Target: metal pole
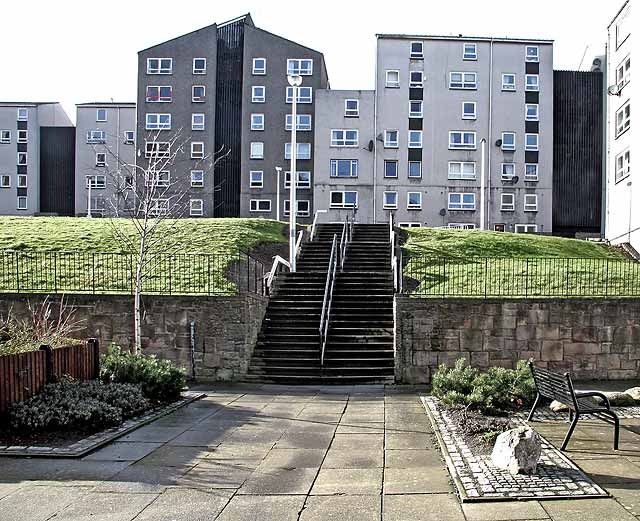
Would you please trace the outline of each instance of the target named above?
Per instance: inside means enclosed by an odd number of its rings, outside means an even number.
[[[92,179],[91,176],[89,179],[88,190],[87,213],[87,218],[92,218],[91,209],[91,199],[92,183]]]
[[[486,195],[485,193],[486,189],[485,187],[486,183],[485,172],[485,157],[486,139],[483,138],[481,141],[481,177],[480,200],[480,230],[486,230],[485,223],[485,199]]]
[[[289,246],[290,272],[296,272],[296,189],[297,167],[296,163],[297,159],[297,105],[298,87],[301,85],[302,77],[297,75],[289,75],[288,80],[292,88],[292,112],[291,157],[290,180],[290,215]]]
[[[280,182],[281,184],[280,176],[282,169],[281,167],[275,167],[275,168],[277,175],[277,181],[276,196],[277,200],[276,215],[276,220],[280,222]]]

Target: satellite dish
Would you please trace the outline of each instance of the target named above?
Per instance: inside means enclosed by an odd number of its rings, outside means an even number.
[[[502,146],[502,141],[503,140],[500,139],[496,140],[495,145],[495,146],[500,147]]]
[[[516,184],[519,180],[519,177],[517,176],[513,176],[512,179],[512,184]]]
[[[621,94],[620,89],[617,84],[615,84],[610,86],[609,86],[607,90],[609,95],[615,95],[619,96]]]
[[[368,144],[368,148],[369,152],[372,152],[374,148],[374,141],[372,140],[370,140]]]
[[[440,210],[439,213],[440,216],[445,216],[446,214],[446,208],[445,210],[444,208]]]
[[[377,141],[383,142],[383,136],[381,132],[376,138]]]

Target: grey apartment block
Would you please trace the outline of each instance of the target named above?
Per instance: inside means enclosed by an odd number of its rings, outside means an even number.
[[[486,228],[492,230],[550,233],[552,225],[553,91],[553,41],[539,40],[393,35],[377,35],[376,114],[375,118],[376,150],[374,181],[374,221],[387,222],[390,211],[395,214],[396,221],[405,225],[438,227],[451,226],[480,227],[481,140],[486,139]]]
[[[373,203],[374,199],[374,185],[373,181],[375,136],[374,131],[374,107],[375,93],[371,90],[319,90],[316,97],[314,197],[314,209],[328,212],[319,216],[319,222],[341,222],[352,212],[350,206],[357,201],[357,222],[372,223],[374,219]]]
[[[72,128],[73,124],[59,103],[0,102],[0,215],[20,215],[27,216],[38,214],[42,211],[56,213],[53,209],[48,207],[46,194],[42,193],[45,171],[51,179],[56,173],[51,167],[48,161],[44,162],[44,172],[41,168],[41,154],[44,149],[48,149],[47,141],[43,141],[44,129]],[[67,155],[68,149],[60,150],[60,156]],[[41,199],[45,201],[45,205],[41,205]]]
[[[77,104],[75,167],[75,215],[86,216],[90,208],[92,217],[97,217],[115,214],[121,202],[119,198],[128,177],[133,175],[136,159],[135,135],[136,131],[136,103],[95,102]]]

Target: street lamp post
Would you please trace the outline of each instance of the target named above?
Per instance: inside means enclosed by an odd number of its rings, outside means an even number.
[[[275,168],[277,175],[277,180],[276,197],[277,201],[276,214],[276,220],[280,222],[280,185],[281,181],[280,180],[280,176],[282,169],[281,167],[276,166]]]
[[[87,198],[87,216],[88,218],[92,218],[91,198],[92,192],[92,178],[89,178]]]
[[[302,83],[302,77],[299,75],[288,75],[288,82],[292,89],[292,117],[291,140],[291,157],[290,180],[290,222],[289,226],[290,272],[296,272],[296,205],[297,173],[296,163],[297,157],[297,106],[298,88]]]

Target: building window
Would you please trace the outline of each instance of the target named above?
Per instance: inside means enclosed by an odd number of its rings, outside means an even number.
[[[330,177],[358,177],[358,160],[354,159],[330,159]]]
[[[311,171],[298,171],[296,178],[296,189],[311,189]],[[285,174],[284,185],[285,189],[289,189],[291,182],[291,172],[286,170]]]
[[[448,164],[448,179],[475,180],[476,178],[476,162],[468,162],[450,161]]]
[[[205,114],[199,113],[196,113],[192,114],[192,130],[195,131],[200,131],[205,130]]]
[[[408,148],[422,148],[423,144],[423,132],[420,130],[409,130],[408,135]]]
[[[204,171],[202,170],[191,170],[190,173],[191,187],[195,188],[199,188],[204,186]]]
[[[106,175],[87,175],[85,181],[85,187],[95,189],[106,189]]]
[[[312,95],[313,91],[312,87],[297,87],[297,103],[306,104],[312,103],[313,96]],[[294,87],[288,86],[286,89],[286,103],[292,103],[293,99],[293,91]]]
[[[17,209],[20,210],[27,210],[27,197],[25,196],[20,196],[18,197],[17,198]]]
[[[263,171],[255,170],[249,172],[250,182],[250,188],[263,188]]]
[[[525,120],[530,121],[538,121],[539,119],[539,105],[537,104],[526,104],[525,107]]]
[[[9,144],[11,141],[11,131],[9,130],[0,130],[0,143],[3,144]]]
[[[464,43],[463,46],[463,60],[477,60],[477,44],[473,43]]]
[[[10,188],[11,184],[11,176],[7,174],[4,174],[0,176],[0,188]]]
[[[194,58],[193,61],[193,74],[195,75],[199,75],[206,74],[206,58]]]
[[[397,192],[393,191],[385,191],[383,194],[383,209],[397,209]]]
[[[192,142],[191,145],[191,159],[203,159],[204,157],[205,151],[204,142]]]
[[[147,58],[147,74],[172,74],[172,58]]]
[[[535,224],[516,224],[515,227],[515,233],[537,233],[537,225]]]
[[[386,74],[385,85],[388,88],[399,88],[400,85],[399,80],[399,70],[386,70]]]
[[[449,131],[449,149],[463,149],[476,150],[476,132],[458,131]]]
[[[516,134],[512,132],[502,132],[502,143],[501,147],[503,151],[515,151],[516,147]]]
[[[358,130],[352,129],[332,129],[331,132],[331,146],[336,147],[358,147]]]
[[[422,227],[422,224],[418,222],[399,222],[398,224],[400,228],[418,228]]]
[[[424,57],[424,51],[423,42],[411,42],[410,47],[410,58],[413,59],[423,59]]]
[[[475,193],[448,193],[448,210],[475,210]]]
[[[206,98],[206,87],[202,85],[195,85],[193,86],[192,87],[192,102],[205,102]]]
[[[102,144],[106,142],[106,136],[105,131],[101,130],[91,130],[87,132],[87,144]]]
[[[385,130],[384,139],[384,148],[398,148],[398,130]]]
[[[536,163],[529,163],[525,164],[525,173],[524,180],[527,181],[538,181],[538,164]]]
[[[154,103],[157,102],[172,102],[172,86],[146,86],[146,102]]]
[[[524,199],[524,212],[536,212],[538,209],[537,194],[525,194]]]
[[[410,71],[410,78],[409,87],[412,88],[422,88],[423,86],[423,72],[421,71]]]
[[[398,178],[398,161],[394,160],[384,160],[384,178]]]
[[[515,74],[511,73],[502,74],[502,91],[516,91],[516,78]]]
[[[271,212],[271,200],[267,199],[250,199],[250,212]]]
[[[539,76],[536,74],[530,74],[525,76],[525,90],[530,91],[539,91]]]
[[[501,179],[504,181],[511,181],[515,175],[515,163],[502,163],[501,166]]]
[[[17,177],[18,185],[17,183],[18,188],[27,188],[27,175],[25,174],[19,174]]]
[[[102,152],[97,152],[95,158],[95,166],[98,167],[106,167],[107,165],[106,157],[106,153]]]
[[[622,90],[630,80],[630,56],[627,56],[620,65],[616,68],[616,83],[618,88],[618,92],[622,91]]]
[[[408,166],[408,178],[418,179],[422,177],[422,161],[409,161]]]
[[[477,89],[477,76],[475,72],[451,72],[449,78],[449,89],[462,89],[473,90]]]
[[[169,157],[171,152],[170,151],[170,142],[162,142],[153,141],[149,142],[145,142],[145,157],[150,158],[154,158]]]
[[[330,191],[330,208],[352,208],[357,207],[358,199],[358,191]]]
[[[309,114],[297,114],[296,117],[297,123],[296,127],[298,131],[312,131],[312,116]],[[291,132],[292,128],[292,114],[286,114],[285,119],[285,129]]]
[[[171,130],[171,114],[147,113],[146,116],[146,130]]]
[[[135,141],[135,132],[133,131],[124,131],[124,144],[131,145],[133,145]]]
[[[203,214],[203,200],[201,199],[191,199],[190,202],[190,215],[193,216],[202,216]]]
[[[296,216],[299,217],[308,217],[310,214],[310,201],[306,200],[296,200],[296,207],[297,205]],[[284,210],[283,212],[284,216],[288,216],[290,212],[290,200],[285,199],[284,204]]]
[[[17,130],[17,143],[27,143],[28,141],[28,130]]]
[[[263,103],[265,102],[266,94],[266,88],[263,86],[252,86],[252,102],[255,103]]]
[[[307,160],[311,159],[311,143],[296,143],[297,153],[297,159],[302,160]],[[285,143],[285,159],[291,159],[291,143]]]
[[[501,193],[501,204],[500,211],[515,211],[515,195],[512,193]]]
[[[475,120],[477,116],[476,113],[476,102],[462,102],[462,119]]]
[[[154,173],[150,172],[146,173],[145,185],[149,187],[158,187],[165,188],[170,186],[170,171],[166,170],[162,170]]]
[[[539,143],[538,138],[539,138],[538,134],[525,134],[525,150],[528,151],[538,151],[539,149]]]
[[[530,62],[539,62],[539,48],[536,46],[526,46],[526,48],[525,61]]]
[[[24,166],[28,165],[28,160],[27,153],[25,152],[18,152],[17,159],[17,165]]]
[[[409,118],[422,118],[423,116],[423,101],[410,101],[409,104]]]
[[[313,59],[287,59],[287,75],[292,75],[309,76],[313,74]]]
[[[153,198],[151,202],[149,210],[150,215],[154,216],[158,216],[167,215],[169,212],[169,199],[165,198]]]
[[[407,192],[407,210],[422,210],[422,192]]]
[[[266,73],[266,66],[267,68],[266,58],[254,58],[253,60],[252,73],[254,75],[265,75]]]
[[[96,110],[96,122],[106,122],[107,120],[107,110],[102,108]]]
[[[17,111],[17,120],[20,121],[27,121],[28,119],[28,109],[24,108],[19,108]]]
[[[631,150],[627,149],[616,156],[616,183],[621,180],[628,176],[631,172]]]
[[[264,143],[262,142],[252,142],[250,146],[250,158],[253,159],[263,159],[264,157]]]
[[[345,99],[345,117],[359,117],[359,100],[355,99]]]
[[[255,114],[251,114],[251,130],[257,131],[261,131],[264,130],[264,114],[254,113]]]
[[[630,99],[616,112],[616,138],[620,136],[630,128]]]

